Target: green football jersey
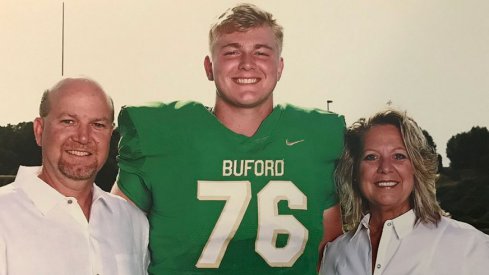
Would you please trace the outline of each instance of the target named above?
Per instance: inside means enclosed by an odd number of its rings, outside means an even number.
[[[263,122],[254,136],[248,137],[230,131],[203,105],[193,102],[176,102],[145,107],[124,107],[119,116],[119,129],[121,136],[119,147],[119,170],[118,183],[121,190],[148,215],[150,226],[150,241],[151,261],[149,274],[316,274],[319,244],[322,237],[322,211],[338,202],[333,181],[333,170],[342,150],[345,124],[343,116],[318,110],[305,110],[289,105],[278,105]]]

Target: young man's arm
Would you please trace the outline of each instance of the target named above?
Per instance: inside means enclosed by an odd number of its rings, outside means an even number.
[[[135,205],[133,201],[126,196],[120,189],[118,186],[117,182],[115,182],[112,187],[111,191],[111,195],[112,194],[119,196],[123,198],[127,201],[134,205]]]
[[[318,271],[322,260],[323,254],[324,249],[327,243],[332,241],[342,234],[343,234],[342,225],[341,213],[339,204],[336,204],[331,207],[323,211],[323,237],[321,242],[319,246],[319,252]]]

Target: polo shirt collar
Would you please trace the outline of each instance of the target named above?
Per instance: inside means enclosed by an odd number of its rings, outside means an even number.
[[[97,203],[97,201],[99,201],[104,204],[107,209],[111,212],[113,212],[112,210],[113,205],[109,203],[110,198],[108,197],[110,196],[107,192],[103,191],[100,187],[95,184],[93,184],[92,203],[92,209]]]
[[[30,167],[20,166],[17,174],[15,182],[19,184],[19,185],[29,198],[40,211],[44,216],[59,203],[65,203],[68,199],[45,182],[38,177],[41,172],[42,166],[34,167]]]
[[[411,210],[392,220],[393,226],[398,238],[402,239],[406,236],[413,231],[415,223],[416,217],[414,212],[415,211],[411,209]]]
[[[390,220],[393,224],[393,228],[398,238],[401,239],[408,235],[414,228],[416,217],[414,212],[411,208],[411,210],[392,220]],[[359,234],[360,231],[365,230],[369,228],[370,212],[363,217],[352,238],[352,239]]]
[[[23,190],[43,215],[45,215],[58,204],[66,204],[68,200],[77,200],[72,197],[67,197],[63,195],[49,185],[38,177],[41,172],[42,166],[30,167],[20,166],[15,181]],[[97,200],[102,200],[109,210],[111,205],[107,203],[107,196],[104,191],[94,184],[93,183],[92,207]]]

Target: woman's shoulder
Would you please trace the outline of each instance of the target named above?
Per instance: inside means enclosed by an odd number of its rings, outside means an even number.
[[[463,267],[469,271],[464,274],[487,274],[487,270],[489,267],[489,263],[487,260],[489,257],[489,235],[486,234],[480,231],[471,225],[460,221],[444,217],[440,222],[443,229],[438,246],[438,250],[444,255],[446,259],[457,259],[457,261],[464,263]]]
[[[424,232],[429,235],[433,243],[441,253],[457,255],[460,257],[465,257],[468,255],[485,255],[489,256],[489,235],[485,234],[474,227],[470,224],[445,217],[442,217],[437,226],[430,226],[430,230]]]
[[[482,233],[473,226],[467,223],[460,221],[447,217],[442,217],[437,226],[447,233],[454,232],[460,234],[475,234]]]
[[[368,237],[362,227],[345,233],[332,242],[328,243],[324,252],[320,270],[320,274],[364,274],[364,271],[370,269],[369,263],[365,261],[366,257],[362,255],[368,255],[369,246],[368,241]]]
[[[358,240],[355,239],[361,238],[362,230],[360,229],[356,229],[345,233],[340,236],[333,241],[328,243],[326,246],[325,256],[327,253],[331,253],[339,256],[341,254],[348,254],[350,253],[352,249],[354,249],[358,248],[357,243],[358,245]]]

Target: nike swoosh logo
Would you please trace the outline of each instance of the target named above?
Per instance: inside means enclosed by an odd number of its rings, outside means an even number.
[[[304,139],[293,141],[289,141],[287,138],[286,140],[286,145],[288,146],[292,146],[299,143],[304,142]]]

